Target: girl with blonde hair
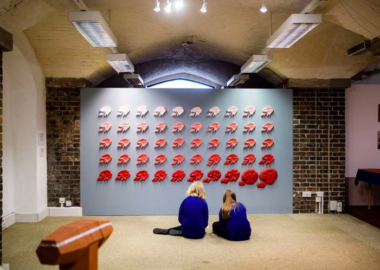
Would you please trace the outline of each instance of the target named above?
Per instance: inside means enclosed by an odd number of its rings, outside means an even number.
[[[213,232],[219,236],[229,240],[235,241],[239,241],[248,240],[251,234],[251,227],[247,217],[246,209],[244,205],[236,200],[236,195],[233,190],[228,189],[224,192],[223,199],[223,204],[220,211],[219,216],[219,222],[213,223]]]
[[[160,234],[176,236],[183,236],[187,238],[195,239],[199,239],[204,237],[205,233],[205,229],[208,225],[208,206],[206,200],[205,192],[203,184],[198,181],[192,183],[188,189],[186,193],[186,197],[181,204],[179,211],[178,220],[181,225],[170,229],[161,229],[157,228],[153,230],[153,234]]]

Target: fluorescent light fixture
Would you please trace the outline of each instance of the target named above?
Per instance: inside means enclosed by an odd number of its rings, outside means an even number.
[[[244,83],[249,79],[249,75],[233,75],[229,81],[227,82],[227,86],[233,87]]]
[[[322,14],[292,14],[276,31],[267,41],[266,44],[268,48],[289,48],[309,32],[317,26],[322,22]]]
[[[271,62],[273,60],[273,56],[271,55],[253,55],[253,56],[249,58],[247,62],[243,65],[241,69],[241,73],[256,73],[258,72]]]
[[[160,4],[159,0],[156,0],[156,5],[154,9],[155,12],[159,12],[160,10]]]
[[[170,0],[167,0],[167,4],[165,10],[168,14],[169,13],[171,12],[172,4]]]
[[[202,8],[200,10],[201,12],[206,13],[207,11],[207,1],[205,0],[203,2]]]
[[[123,77],[131,86],[144,86],[144,82],[140,75],[138,74],[124,74]]]
[[[267,12],[267,8],[264,1],[263,0],[262,6],[260,10],[262,13],[266,13]]]
[[[83,11],[79,12],[68,12],[68,18],[69,20],[83,36],[93,47],[117,47],[117,41],[115,37],[102,16],[100,12],[96,11]]]
[[[184,4],[183,0],[177,0],[175,3],[175,7],[178,9],[182,8],[184,5]]]
[[[134,66],[126,54],[108,54],[106,57],[107,62],[119,73],[135,72],[134,71]]]

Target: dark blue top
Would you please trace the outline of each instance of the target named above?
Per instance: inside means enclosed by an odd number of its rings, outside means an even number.
[[[189,196],[185,198],[180,207],[178,219],[181,224],[182,232],[183,236],[187,238],[192,238],[194,239],[203,238],[205,234],[205,229],[208,225],[208,206],[205,200],[198,197]]]
[[[241,203],[237,202],[232,204],[232,208],[230,212],[230,215],[228,219],[223,219],[222,214],[222,210],[220,210],[219,217],[220,226],[227,227],[227,236],[229,240],[240,241],[249,239],[251,234],[251,229],[250,224],[247,218],[246,207]]]

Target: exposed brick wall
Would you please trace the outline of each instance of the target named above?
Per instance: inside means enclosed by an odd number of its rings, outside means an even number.
[[[52,88],[48,87],[46,100],[47,122],[47,140],[48,194],[48,206],[60,206],[58,197],[64,197],[68,200],[72,200],[74,206],[80,206],[80,88]]]
[[[345,199],[345,90],[329,90],[325,89],[311,90],[306,90],[294,89],[293,110],[293,140],[294,150],[293,157],[294,163],[293,167],[294,171],[293,192],[293,213],[310,213],[315,211],[315,198],[302,198],[302,191],[325,191],[325,212],[327,212],[328,198],[340,201],[344,203]],[[330,186],[329,183],[329,171],[330,173]]]
[[[3,132],[2,128],[3,124],[3,53],[0,49],[0,214],[2,218],[3,212],[3,166],[2,168],[3,160]],[[0,267],[2,264],[2,230],[0,230]]]

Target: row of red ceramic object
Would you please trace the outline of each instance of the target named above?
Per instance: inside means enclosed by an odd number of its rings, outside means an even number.
[[[208,143],[208,149],[214,149],[220,146],[220,140],[215,138],[216,139],[211,139]],[[251,138],[245,140],[243,148],[247,149],[248,148],[253,148],[256,144],[255,139]],[[149,143],[147,139],[143,138],[138,140],[136,144],[136,148],[146,148]],[[113,141],[109,138],[104,138],[106,139],[101,140],[99,147],[102,148],[109,148]],[[126,138],[119,140],[117,148],[127,148],[130,144],[130,140]],[[238,140],[235,138],[230,138],[226,143],[226,148],[235,148],[238,144]],[[182,147],[185,142],[185,140],[181,138],[178,138],[173,141],[172,148],[178,148]],[[261,148],[271,148],[274,144],[274,142],[270,137],[262,142]],[[202,139],[196,138],[191,141],[191,148],[199,148],[203,143]],[[162,138],[157,140],[154,147],[157,148],[164,148],[167,143],[166,139]]]
[[[259,164],[264,165],[270,165],[275,160],[272,154],[265,154],[262,158]],[[216,165],[220,162],[221,158],[219,154],[214,154],[209,157],[207,165],[210,166]],[[224,164],[226,165],[235,164],[240,158],[235,154],[231,154],[226,157]],[[149,160],[149,156],[146,154],[142,154],[137,157],[136,165],[141,165],[146,164]],[[174,155],[171,165],[180,165],[185,161],[185,157],[180,154],[175,156]],[[244,165],[251,164],[255,162],[256,158],[254,154],[249,154],[244,157],[242,164]],[[200,164],[203,159],[203,155],[197,154],[192,156],[190,160],[190,164]],[[100,157],[99,164],[109,164],[113,157],[109,154],[105,154]],[[154,164],[156,165],[160,165],[164,164],[167,160],[166,155],[161,154],[156,157]],[[130,160],[129,155],[124,154],[119,157],[117,164],[127,164]]]
[[[263,182],[259,182],[257,186],[260,188],[264,188],[267,184],[272,185],[276,180],[278,175],[276,170],[272,168],[266,168],[259,174],[253,169],[248,169],[243,173],[239,182],[240,186],[248,185],[252,185],[260,178]],[[226,184],[230,182],[236,182],[240,177],[240,171],[234,168],[226,171],[224,178],[222,178],[221,183]],[[212,181],[218,181],[222,177],[222,173],[218,170],[214,169],[209,171],[208,175],[203,180],[203,182],[208,183]],[[191,172],[187,181],[190,182],[199,181],[203,179],[204,173],[198,169]],[[186,173],[182,170],[176,170],[172,175],[171,182],[182,182],[185,177],[186,177]],[[153,182],[159,182],[164,181],[167,176],[166,170],[158,170],[154,175]],[[144,181],[149,178],[149,174],[146,170],[142,170],[138,172],[137,171],[134,181]],[[99,176],[98,181],[109,181],[112,177],[112,171],[106,170],[101,172]],[[115,179],[119,181],[126,181],[130,176],[130,172],[127,170],[123,170],[118,173]]]
[[[100,125],[99,130],[100,133],[105,133],[110,131],[113,125],[109,122],[105,122]],[[225,132],[228,133],[234,133],[238,128],[238,123],[234,122],[227,125]],[[137,133],[144,133],[148,131],[149,125],[144,122],[137,125]],[[166,130],[167,126],[165,123],[161,122],[155,125],[155,133],[162,133]],[[183,123],[179,122],[175,124],[174,123],[172,131],[174,133],[178,133],[182,132],[185,126]],[[121,133],[127,132],[130,128],[130,124],[124,122],[120,124],[119,123],[117,132],[123,132]],[[192,133],[198,133],[202,129],[203,125],[199,122],[192,124],[190,131]],[[256,126],[252,123],[247,123],[243,129],[243,133],[251,133],[255,130]],[[207,132],[216,133],[220,127],[219,123],[216,122],[209,125]],[[262,127],[261,132],[271,132],[274,128],[274,124],[267,122]]]

